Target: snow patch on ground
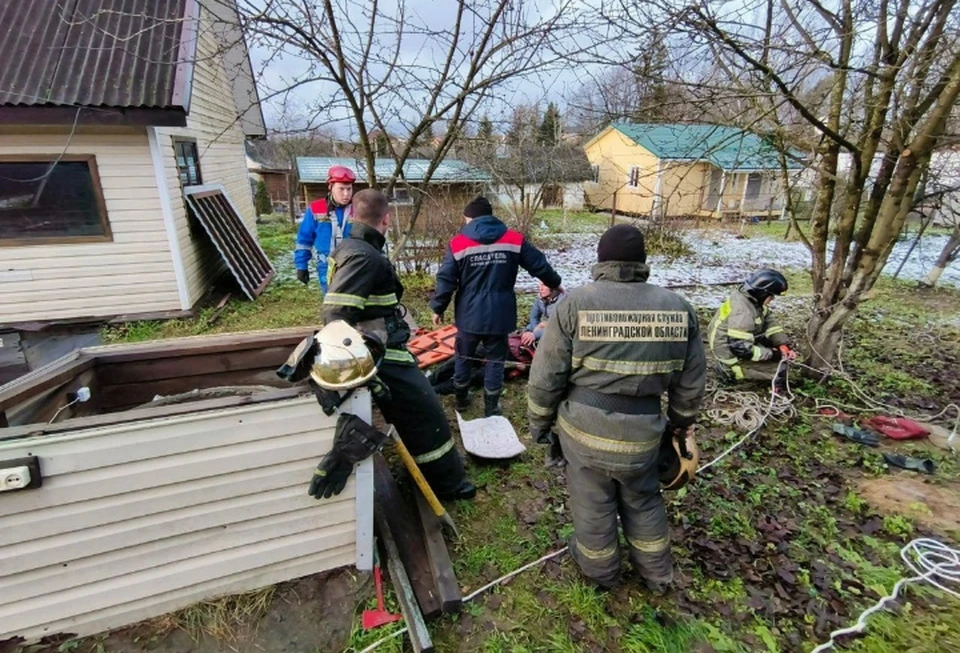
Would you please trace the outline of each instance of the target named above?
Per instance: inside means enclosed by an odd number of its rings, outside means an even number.
[[[808,270],[811,263],[810,254],[802,243],[759,237],[740,239],[731,234],[713,231],[691,230],[681,235],[693,251],[692,255],[671,259],[661,256],[651,256],[648,261],[651,268],[650,281],[658,285],[709,284],[741,280],[748,271],[763,267],[773,267],[783,269]],[[591,281],[591,267],[596,261],[597,234],[570,234],[562,247],[544,250],[549,261],[560,274],[565,288],[575,288]],[[948,237],[936,235],[924,237],[915,249],[899,275],[900,279],[916,281],[922,279],[933,265]],[[697,305],[715,308],[730,293],[730,287],[681,288],[679,292]],[[896,244],[884,273],[892,275],[909,248],[910,240]],[[940,284],[960,287],[960,267],[948,267],[941,278]],[[535,291],[538,281],[521,271],[516,287],[525,293]]]

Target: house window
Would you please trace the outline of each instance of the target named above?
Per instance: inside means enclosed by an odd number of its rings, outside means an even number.
[[[747,182],[745,190],[745,200],[754,200],[759,198],[760,194],[762,179],[761,173],[750,173],[747,178]]]
[[[629,169],[629,175],[628,186],[634,188],[639,188],[640,168],[635,166]]]
[[[200,170],[198,151],[196,142],[191,140],[175,140],[174,145],[176,161],[180,182],[182,187],[198,185],[202,185],[202,178]]]
[[[112,239],[106,209],[94,156],[63,156],[59,158],[13,156],[0,158],[0,245],[23,245],[65,242],[103,241]]]
[[[600,184],[600,166],[596,164],[591,165],[592,182],[596,184]]]
[[[407,188],[394,188],[392,192],[392,197],[391,202],[395,204],[412,204],[413,200]]]

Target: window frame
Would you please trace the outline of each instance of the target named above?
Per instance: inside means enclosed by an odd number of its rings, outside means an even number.
[[[203,185],[203,174],[201,166],[198,144],[195,138],[190,137],[172,136],[172,143],[175,166],[178,174],[177,177],[182,189],[190,187]],[[197,178],[197,183],[184,183],[181,177],[181,169],[178,159],[178,144],[190,144],[194,148]],[[189,176],[189,168],[187,168],[187,173]]]
[[[0,238],[0,248],[7,247],[42,246],[47,245],[98,243],[114,242],[113,236],[102,185],[97,164],[97,156],[93,154],[76,154],[59,156],[46,154],[0,154],[0,163],[75,162],[83,162],[87,164],[91,178],[96,206],[99,213],[103,234],[99,235],[35,237]]]
[[[591,175],[592,173],[591,183],[598,184],[600,183],[600,164],[591,164]]]
[[[627,187],[632,188],[640,188],[640,174],[641,166],[631,166],[628,170],[628,176]]]

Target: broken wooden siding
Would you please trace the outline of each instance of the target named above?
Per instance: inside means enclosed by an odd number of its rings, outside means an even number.
[[[311,396],[280,401],[95,428],[80,428],[38,437],[3,440],[4,429],[0,429],[0,460],[32,455],[41,457],[43,488],[0,495],[0,642],[13,636],[31,640],[58,633],[91,634],[166,613],[215,596],[252,590],[281,581],[350,564],[369,569],[372,550],[372,466],[363,462],[340,497],[318,502],[306,495],[306,486],[319,459],[330,449],[336,418],[324,416]],[[370,420],[370,395],[361,391],[344,408]]]

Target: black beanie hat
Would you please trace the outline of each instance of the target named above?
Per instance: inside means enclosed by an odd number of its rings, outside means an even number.
[[[465,206],[463,215],[468,218],[474,218],[493,215],[493,209],[491,204],[487,199],[482,196],[477,197]]]
[[[610,261],[624,261],[645,263],[646,255],[643,233],[633,225],[621,224],[610,228],[601,236],[597,250],[599,262]]]

